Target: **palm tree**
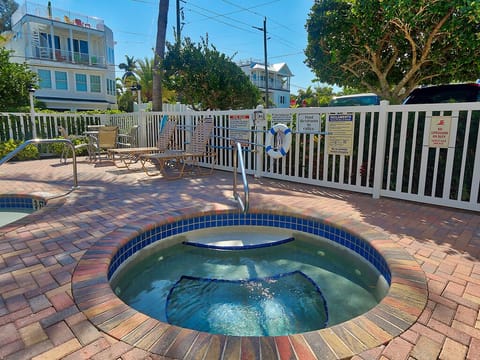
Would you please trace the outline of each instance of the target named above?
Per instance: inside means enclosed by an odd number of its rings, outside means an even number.
[[[159,5],[159,13],[157,23],[157,33],[154,60],[153,83],[152,106],[152,111],[162,111],[162,77],[161,72],[162,62],[164,58],[166,38],[166,31],[168,16],[169,0],[160,0]]]
[[[135,60],[133,56],[131,58],[127,55],[125,55],[126,61],[125,63],[121,63],[118,65],[119,69],[124,70],[124,74],[122,76],[122,81],[125,87],[129,87],[133,85],[133,83],[137,81],[134,71],[136,70],[137,66],[137,60]]]
[[[145,57],[143,60],[138,60],[137,63],[138,67],[134,71],[142,90],[141,95],[142,93],[142,102],[147,102],[152,100],[153,82],[153,63],[154,63],[153,59],[149,59]]]

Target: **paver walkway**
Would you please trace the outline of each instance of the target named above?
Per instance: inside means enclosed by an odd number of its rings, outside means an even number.
[[[0,228],[0,359],[124,359],[163,358],[118,341],[96,329],[78,309],[72,297],[71,276],[79,260],[87,249],[106,234],[132,221],[159,217],[159,213],[178,212],[188,208],[227,209],[235,206],[232,197],[232,174],[216,171],[212,176],[171,181],[148,178],[142,173],[122,171],[105,162],[98,164],[79,161],[79,188],[68,196],[50,201],[47,207],[29,217],[26,221]],[[374,200],[370,196],[316,187],[249,177],[252,206],[310,208],[314,206],[328,218],[352,218],[387,233],[419,262],[428,279],[429,300],[427,306],[418,320],[410,329],[387,344],[356,355],[354,359],[480,359],[480,214],[470,212],[387,199]],[[0,167],[0,194],[33,194],[48,197],[64,194],[72,186],[72,165],[59,165],[58,160],[42,160],[30,162],[8,163]],[[292,354],[292,358],[304,359],[306,355]]]

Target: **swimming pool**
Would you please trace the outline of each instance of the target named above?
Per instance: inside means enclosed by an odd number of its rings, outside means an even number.
[[[17,221],[40,209],[46,205],[46,201],[39,197],[28,196],[14,195],[0,195],[0,228],[6,225]]]
[[[144,219],[124,226],[98,240],[81,258],[72,276],[72,291],[76,305],[96,327],[110,336],[142,349],[164,356],[176,353],[194,352],[200,349],[208,358],[219,358],[239,347],[244,351],[272,354],[274,359],[285,357],[283,342],[287,342],[297,349],[307,346],[310,352],[320,358],[327,356],[333,358],[349,357],[387,342],[404,332],[414,323],[425,307],[427,299],[426,281],[425,276],[417,262],[385,234],[376,228],[357,223],[353,218],[338,224],[310,215],[300,214],[290,210],[286,212],[256,209],[245,215],[236,211],[222,210],[199,213],[185,211],[180,214],[165,215],[155,223]],[[385,278],[390,285],[388,292],[378,305],[359,316],[324,329],[285,336],[242,337],[213,334],[181,327],[157,320],[130,307],[117,296],[112,289],[109,281],[124,262],[145,247],[156,242],[160,243],[169,237],[193,230],[223,226],[256,225],[278,227],[282,222],[289,229],[318,235],[322,233],[326,238],[349,248],[369,261]]]

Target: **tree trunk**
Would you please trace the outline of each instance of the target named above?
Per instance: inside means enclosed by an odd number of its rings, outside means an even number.
[[[168,16],[169,0],[159,0],[159,11],[157,23],[157,32],[155,52],[154,60],[153,73],[152,109],[154,111],[162,111],[162,62],[164,58],[165,50],[166,32]]]

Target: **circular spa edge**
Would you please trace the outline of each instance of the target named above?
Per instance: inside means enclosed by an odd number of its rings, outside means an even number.
[[[139,239],[150,239],[161,227],[164,232],[158,241],[170,235],[173,224],[183,223],[181,232],[195,230],[198,225],[192,219],[201,218],[216,223],[217,219],[225,219],[229,224],[240,225],[246,214],[228,210],[186,214],[176,217],[169,217],[159,222],[140,222],[122,227],[99,240],[80,259],[72,278],[72,293],[77,306],[96,327],[110,336],[134,346],[153,353],[175,359],[194,357],[213,359],[228,359],[234,354],[248,355],[247,358],[260,358],[271,359],[295,356],[299,358],[348,358],[388,342],[408,329],[414,324],[426,306],[428,294],[425,275],[416,260],[390,239],[388,235],[372,227],[352,220],[336,224],[314,216],[307,216],[293,212],[266,211],[258,209],[249,211],[248,217],[257,216],[272,222],[269,226],[275,226],[276,219],[293,218],[298,220],[298,231],[312,224],[319,224],[332,230],[339,243],[343,237],[363,242],[381,256],[374,260],[386,266],[390,277],[390,290],[378,305],[362,315],[331,327],[309,332],[285,336],[261,337],[245,337],[211,334],[183,328],[158,321],[130,307],[117,297],[110,286],[109,278],[122,262],[145,245]],[[207,227],[224,225],[219,222]]]

